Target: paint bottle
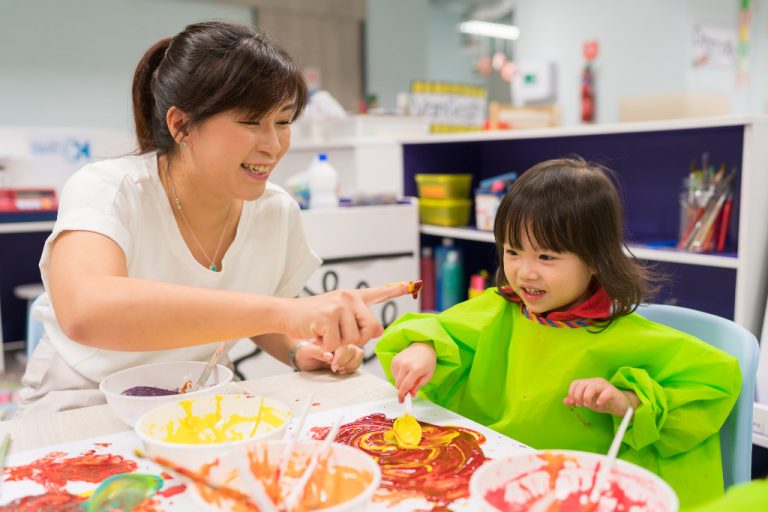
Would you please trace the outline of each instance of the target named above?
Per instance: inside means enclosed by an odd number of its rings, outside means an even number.
[[[421,311],[427,312],[434,311],[436,306],[435,301],[435,261],[433,255],[433,251],[432,247],[426,246],[421,248],[420,271],[420,278],[423,283],[420,295],[421,299]]]
[[[466,297],[466,284],[464,281],[464,275],[462,258],[462,254],[459,248],[452,248],[447,251],[444,263],[442,265],[441,305],[443,309],[447,309],[463,301]]]
[[[450,238],[442,238],[441,245],[436,248],[434,253],[435,279],[435,311],[441,311],[445,309],[442,304],[442,268],[445,261],[447,252],[454,246],[454,239]]]
[[[329,162],[328,157],[326,153],[319,153],[315,160],[308,171],[309,209],[334,208],[338,207],[339,200],[338,195],[338,186],[339,180],[337,172]]]
[[[468,292],[468,298],[471,299],[476,297],[482,295],[486,288],[487,288],[488,272],[484,270],[482,270],[476,274],[475,274],[470,277],[470,286]]]

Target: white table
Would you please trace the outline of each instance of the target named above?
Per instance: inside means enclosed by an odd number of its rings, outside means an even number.
[[[316,412],[341,406],[391,398],[395,395],[395,389],[387,382],[363,371],[347,376],[336,376],[326,372],[292,373],[245,381],[237,383],[253,393],[275,398],[291,405],[304,400],[310,391],[314,392],[313,401],[320,404],[312,409]],[[117,418],[107,404],[61,412],[37,415],[25,418],[0,422],[0,436],[8,431],[12,435],[11,453],[125,431],[131,429]]]

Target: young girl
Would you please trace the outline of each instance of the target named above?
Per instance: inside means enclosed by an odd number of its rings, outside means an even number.
[[[399,399],[420,389],[428,399],[538,449],[570,449],[606,453],[621,419],[630,405],[636,410],[618,456],[655,472],[672,485],[684,507],[706,501],[723,493],[719,432],[740,391],[740,373],[736,359],[691,336],[650,321],[634,313],[647,288],[648,276],[641,266],[623,252],[622,215],[619,197],[606,171],[577,158],[542,162],[524,173],[511,188],[498,209],[494,231],[500,262],[496,280],[500,286],[437,315],[407,314],[387,329],[375,351],[398,390]]]
[[[134,118],[140,154],[89,164],[72,176],[63,190],[56,226],[45,244],[39,268],[46,291],[42,309],[45,333],[32,356],[23,379],[20,414],[62,410],[105,402],[97,387],[102,378],[123,368],[160,361],[209,360],[220,341],[249,337],[273,356],[302,370],[326,368],[342,373],[356,370],[364,356],[359,346],[382,331],[367,306],[408,292],[408,285],[341,291],[305,298],[294,298],[321,262],[306,243],[297,203],[268,179],[290,145],[291,125],[305,107],[307,92],[301,73],[290,56],[252,27],[221,22],[188,25],[183,31],[152,46],[139,63],[133,81]]]

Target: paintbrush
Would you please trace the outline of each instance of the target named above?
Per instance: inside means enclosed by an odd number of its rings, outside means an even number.
[[[589,498],[590,503],[596,503],[601,495],[603,488],[609,479],[610,473],[617,457],[620,446],[634,411],[630,405],[626,412],[610,446],[607,456],[607,460],[598,473]]]
[[[188,479],[194,482],[205,486],[217,493],[229,499],[238,501],[250,506],[263,510],[264,509],[249,496],[237,490],[225,485],[221,485],[211,482],[205,477],[190,469],[178,465],[160,456],[154,456],[147,454],[138,448],[134,450],[135,455],[143,459],[147,459]]]
[[[235,464],[240,473],[241,478],[243,482],[249,490],[254,502],[259,506],[259,512],[278,512],[278,509],[272,501],[265,489],[262,481],[255,477],[253,473],[248,466],[247,461],[248,455],[248,451],[237,451],[231,453],[231,457],[235,457]]]
[[[1,485],[3,480],[2,476],[5,464],[11,441],[11,437],[9,433],[5,433],[2,441],[0,444],[0,483]]]
[[[223,341],[218,344],[214,353],[211,358],[208,362],[196,383],[193,388],[193,391],[196,391],[202,388],[206,383],[211,372],[215,367],[222,354],[226,344],[227,343]]]
[[[272,479],[272,485],[279,490],[279,481],[281,477],[286,471],[295,445],[300,435],[314,395],[311,391],[306,399],[301,412],[295,423],[295,430],[291,436],[288,432],[286,428],[286,445],[279,458],[275,472]]]
[[[309,463],[297,483],[286,498],[284,502],[286,510],[290,511],[299,504],[304,492],[304,489],[321,459],[325,458],[329,450],[339,431],[344,416],[340,416],[334,423],[320,447],[312,456]]]

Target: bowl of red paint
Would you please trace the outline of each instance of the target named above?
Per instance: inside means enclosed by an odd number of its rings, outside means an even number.
[[[616,461],[596,503],[589,502],[597,470],[608,461],[606,456],[588,452],[545,450],[489,461],[475,472],[470,481],[470,496],[477,509],[484,512],[525,512],[531,510],[569,512],[588,510],[595,512],[622,510],[636,512],[677,512],[679,505],[678,498],[670,486],[658,476],[643,468],[620,459]]]
[[[306,469],[313,455],[321,449],[322,441],[306,440],[298,441],[294,446],[285,471],[275,480],[275,473],[286,446],[286,440],[271,440],[262,442],[215,457],[198,469],[198,473],[212,483],[249,495],[254,479],[258,481],[271,501],[280,509]],[[325,512],[356,512],[366,509],[381,481],[381,469],[374,459],[361,450],[338,443],[332,443],[327,458],[319,460],[298,502],[297,510],[321,510]],[[236,510],[237,501],[202,484],[192,483],[193,496],[204,511]]]
[[[172,361],[136,366],[113,373],[102,380],[98,389],[105,395],[107,402],[115,414],[124,422],[132,427],[143,414],[161,405],[177,401],[184,398],[190,398],[220,392],[232,381],[233,373],[227,366],[219,365],[213,370],[205,386],[197,391],[179,392],[186,382],[195,382],[201,374],[207,363],[198,361]]]

